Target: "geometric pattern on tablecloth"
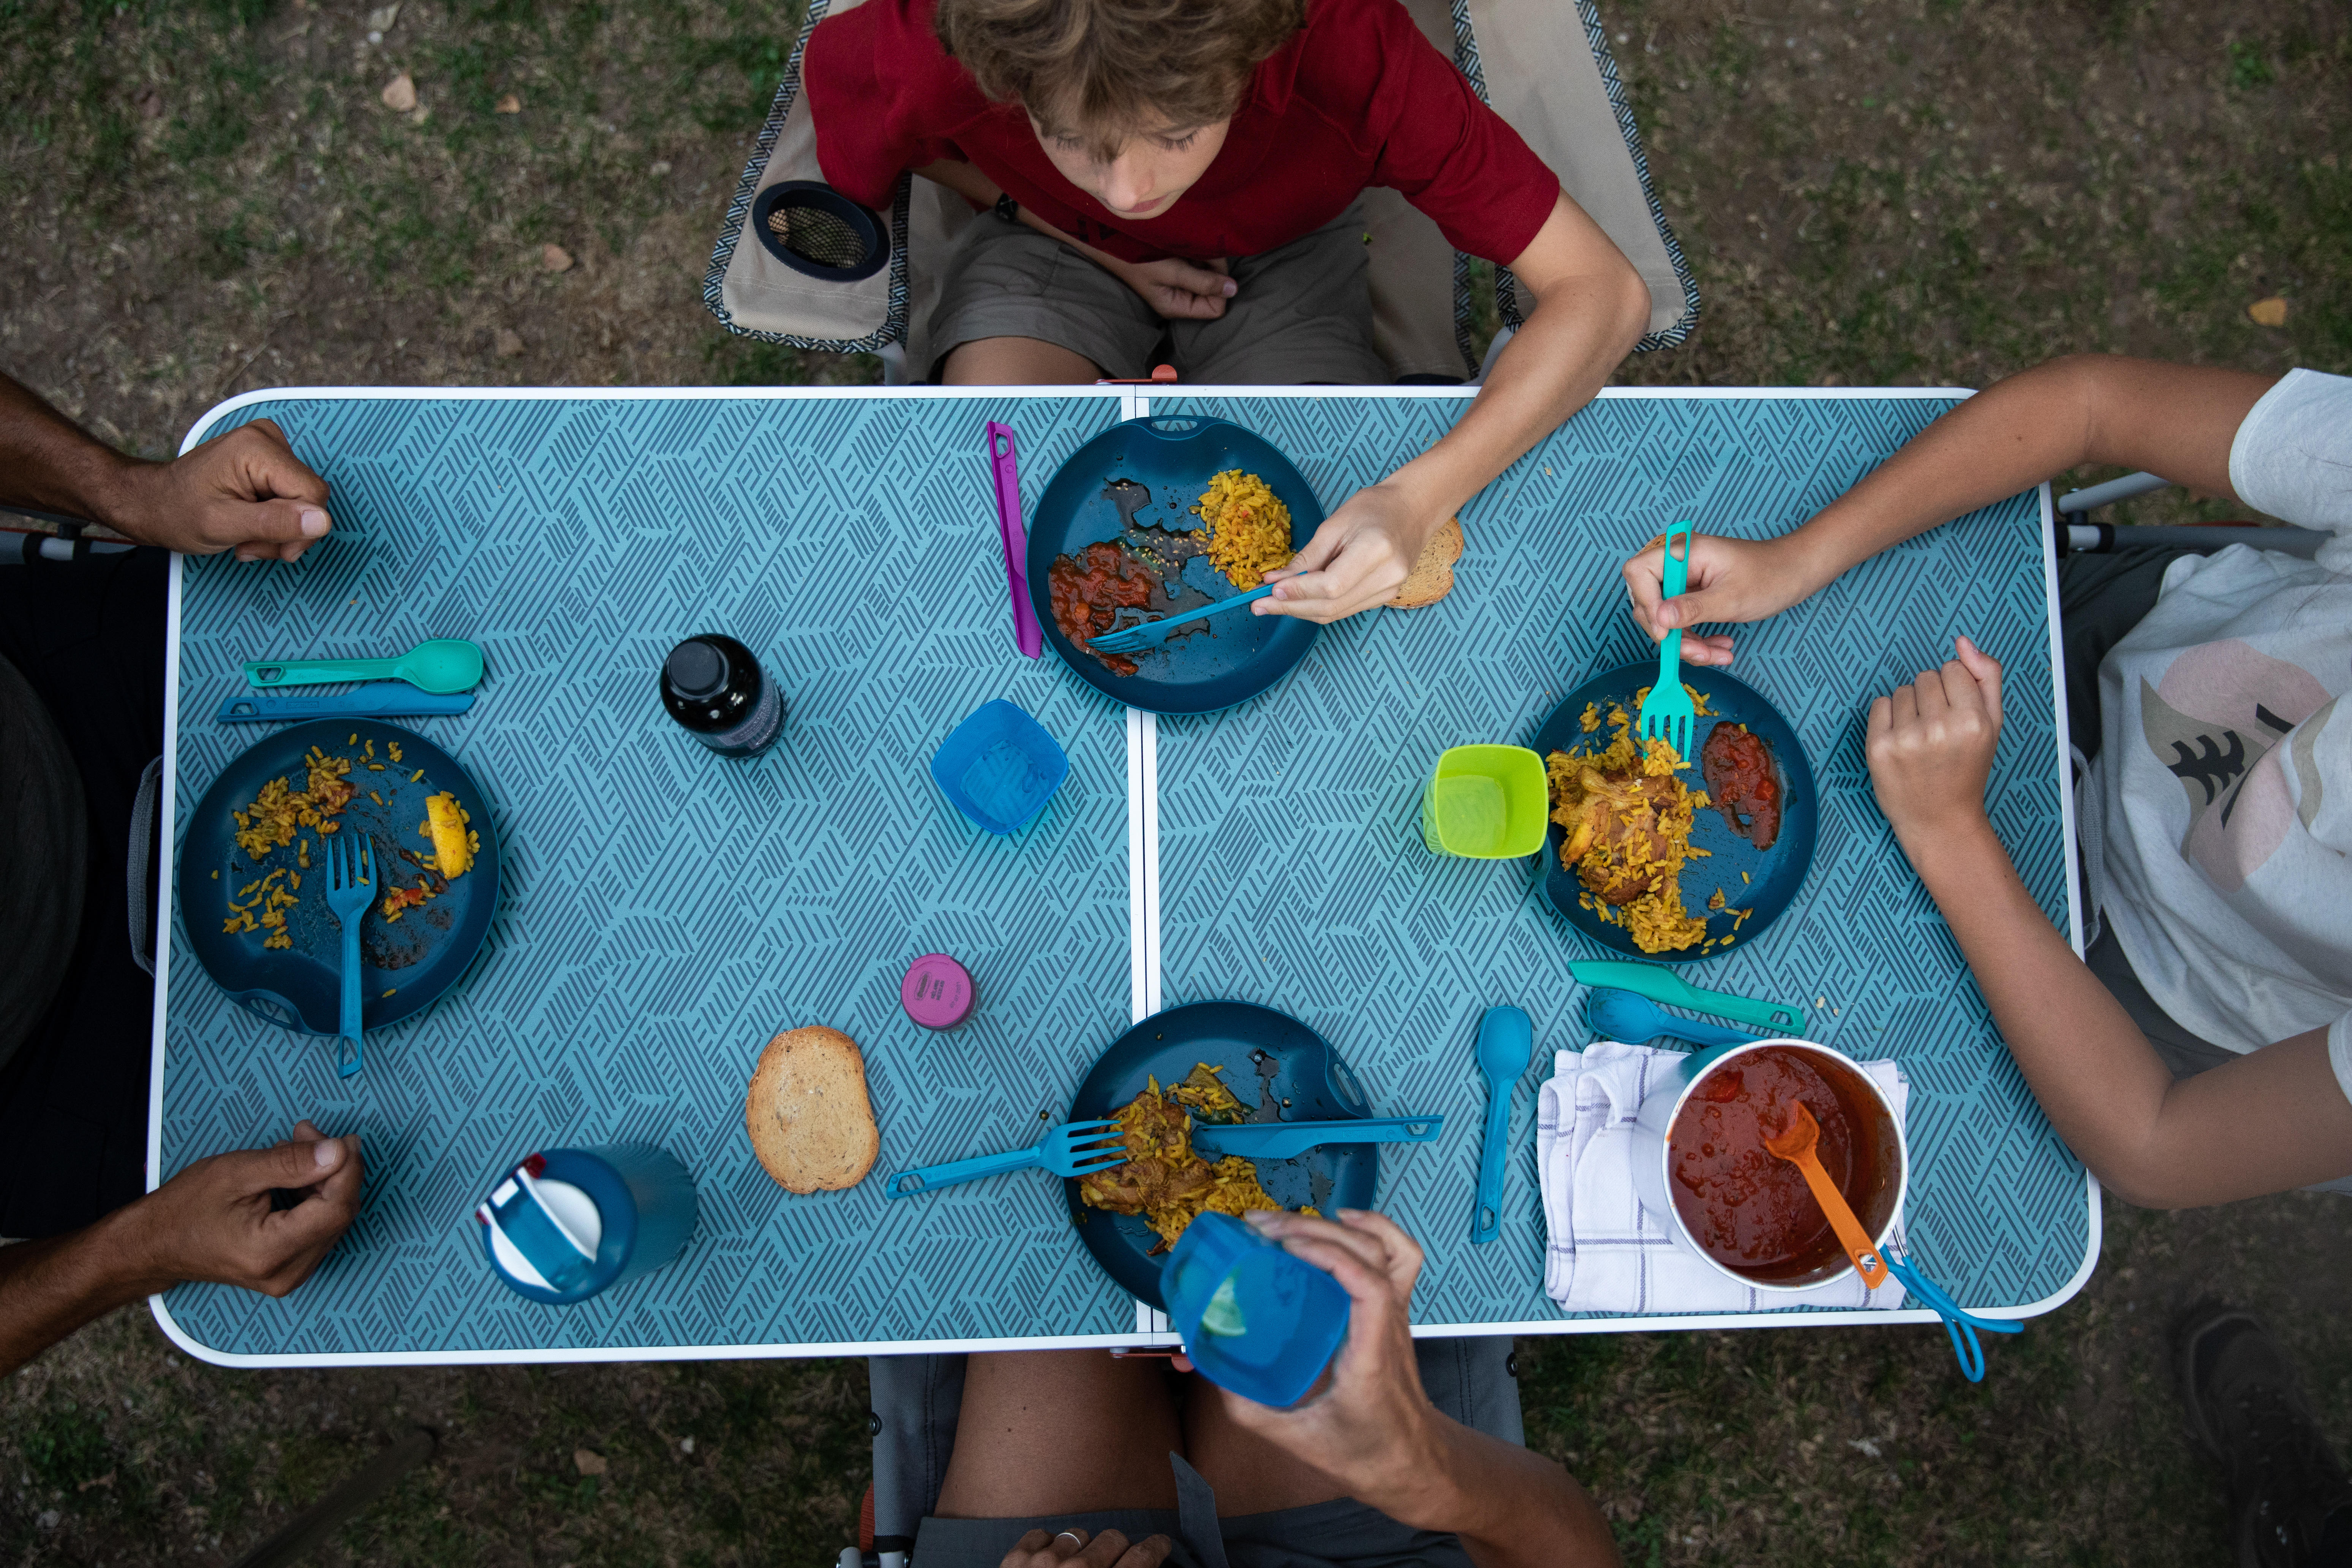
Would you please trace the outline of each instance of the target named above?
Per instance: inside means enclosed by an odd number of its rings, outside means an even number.
[[[459,758],[493,805],[503,858],[500,910],[471,970],[427,1011],[368,1040],[364,1073],[340,1082],[326,1041],[289,1034],[229,1005],[196,963],[173,917],[160,1164],[165,1176],[206,1152],[273,1142],[299,1116],[365,1135],[367,1208],[308,1284],[283,1300],[190,1284],[165,1298],[178,1327],[213,1351],[293,1358],[1132,1332],[1133,1301],[1084,1258],[1055,1180],[1036,1173],[889,1204],[879,1177],[894,1169],[1029,1143],[1130,1016],[1126,714],[1049,656],[1032,662],[1013,649],[981,426],[992,416],[1015,426],[1027,506],[1068,453],[1122,416],[1118,395],[975,400],[880,396],[541,399],[293,397],[243,405],[214,429],[269,416],[332,486],[336,532],[296,567],[184,562],[173,837],[218,770],[265,731],[211,720],[251,657],[371,656],[441,635],[482,644],[488,673],[467,715],[402,720]],[[658,1142],[696,1174],[701,1218],[679,1263],[567,1310],[529,1304],[497,1282],[480,1257],[470,1210],[508,1163],[538,1147]],[[758,1166],[741,1122],[746,1079],[771,1034],[806,1022],[837,1026],[861,1044],[882,1140],[875,1177],[844,1194],[789,1195]],[[996,697],[1027,707],[1069,752],[1072,770],[1036,823],[1003,839],[968,825],[939,794],[926,765],[948,729]],[[783,739],[755,761],[717,758],[662,713],[656,674],[674,640],[713,628],[743,639],[781,684],[791,711]],[[927,950],[956,953],[975,973],[982,1006],[960,1031],[932,1036],[903,1016],[897,988],[908,961]]]
[[[1597,400],[1463,509],[1467,547],[1449,598],[1422,610],[1366,614],[1326,628],[1304,662],[1270,691],[1233,710],[1157,721],[1161,1004],[1229,996],[1284,1008],[1320,1030],[1357,1069],[1380,1114],[1444,1113],[1448,1126],[1437,1145],[1383,1150],[1380,1204],[1428,1249],[1414,1316],[1428,1325],[1567,1318],[1540,1291],[1545,1230],[1535,1171],[1536,1065],[1516,1091],[1501,1239],[1476,1247],[1467,1239],[1486,1098],[1471,1053],[1482,1009],[1510,1002],[1535,1019],[1538,1064],[1588,1041],[1569,958],[1617,956],[1583,942],[1541,896],[1538,864],[1435,858],[1421,845],[1417,815],[1425,772],[1446,745],[1529,742],[1552,706],[1592,672],[1654,655],[1626,613],[1621,562],[1679,517],[1710,531],[1757,537],[1785,531],[1841,493],[1958,399],[1633,395]],[[2038,903],[2066,931],[2068,893],[2039,505],[2030,491],[1896,546],[1786,613],[1738,631],[1738,676],[1772,700],[1803,740],[1820,791],[1818,847],[1798,900],[1760,937],[1679,971],[1706,988],[1805,1004],[1810,1036],[1864,1058],[1894,1058],[1911,1081],[1908,1241],[1927,1274],[1969,1305],[2027,1306],[2063,1290],[2092,1247],[2084,1174],[2032,1099],[1950,935],[1874,804],[1861,747],[1869,700],[1948,658],[1953,633],[1967,632],[2007,668],[2005,722],[1989,795],[1992,820]],[[1436,441],[1465,405],[1454,397],[1244,396],[1193,399],[1157,393],[1151,414],[1212,413],[1259,432],[1293,458],[1328,510]]]

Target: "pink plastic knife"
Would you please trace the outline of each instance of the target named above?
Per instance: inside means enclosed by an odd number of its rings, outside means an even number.
[[[1033,609],[1025,572],[1027,540],[1021,516],[1020,496],[1013,431],[1001,423],[991,421],[986,424],[989,460],[993,480],[1000,531],[1013,615],[1016,645],[1023,655],[1033,659],[1041,657],[1043,645],[1042,630]]]

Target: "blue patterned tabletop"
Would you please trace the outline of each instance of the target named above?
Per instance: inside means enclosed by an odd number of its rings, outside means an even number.
[[[877,396],[694,399],[296,397],[244,404],[215,427],[269,416],[333,486],[336,532],[294,569],[194,559],[183,563],[174,832],[211,779],[258,731],[210,721],[246,658],[373,654],[443,635],[481,644],[490,672],[469,714],[405,721],[459,758],[493,802],[506,861],[501,910],[472,970],[428,1011],[369,1040],[365,1073],[340,1083],[324,1040],[291,1036],[226,1004],[174,930],[169,973],[160,1164],[164,1175],[206,1152],[275,1140],[299,1116],[365,1138],[367,1208],[310,1282],[280,1301],[204,1284],[173,1289],[164,1306],[184,1338],[215,1354],[294,1358],[411,1353],[424,1358],[1132,1331],[1133,1301],[1086,1262],[1052,1179],[981,1184],[921,1203],[885,1203],[880,1173],[1030,1141],[1130,1016],[1127,715],[1054,661],[1017,657],[982,443],[985,418],[1014,423],[1029,503],[1065,456],[1122,415],[1118,394],[989,401]],[[679,1262],[574,1309],[537,1307],[498,1285],[480,1258],[469,1211],[506,1163],[536,1148],[633,1141],[661,1143],[697,1175],[701,1221]],[[789,1195],[756,1163],[742,1124],[744,1089],[763,1043],[784,1026],[832,1025],[862,1045],[883,1143],[876,1177],[844,1194]],[[1027,707],[1070,752],[1071,773],[1034,824],[1004,839],[966,824],[931,784],[926,763],[949,728],[998,696]],[[748,763],[709,754],[659,710],[656,674],[675,639],[715,628],[746,641],[781,684],[791,711],[782,742]],[[909,960],[930,950],[957,953],[974,973],[982,1007],[961,1030],[932,1036],[903,1016],[897,987]]]
[[[490,672],[468,715],[405,721],[463,761],[492,802],[507,861],[499,915],[473,969],[431,1009],[370,1039],[365,1074],[338,1081],[326,1041],[289,1035],[226,1004],[174,928],[166,970],[159,1173],[220,1149],[273,1141],[301,1115],[366,1141],[368,1207],[311,1281],[282,1301],[194,1284],[164,1297],[166,1326],[199,1354],[268,1362],[665,1355],[1047,1336],[1135,1337],[1135,1305],[1086,1260],[1052,1181],[998,1180],[893,1205],[872,1180],[843,1194],[788,1195],[756,1163],[741,1124],[743,1089],[761,1045],[782,1027],[828,1023],[861,1043],[883,1141],[877,1173],[1027,1142],[1131,1016],[1129,716],[1055,662],[1014,655],[980,437],[989,416],[1017,428],[1028,505],[1061,459],[1129,406],[1109,392],[1045,396],[288,394],[236,404],[197,433],[269,416],[334,487],[335,534],[295,568],[184,561],[173,771],[175,840],[203,788],[256,732],[209,720],[246,658],[372,654],[443,635],[481,643]],[[1160,999],[1252,998],[1303,1016],[1339,1046],[1382,1108],[1448,1112],[1446,1142],[1384,1162],[1381,1200],[1431,1247],[1416,1317],[1433,1325],[1544,1320],[1529,1076],[1517,1098],[1504,1241],[1473,1250],[1464,1233],[1483,1100],[1467,1065],[1478,1010],[1507,999],[1534,1015],[1543,1048],[1582,1044],[1562,963],[1580,950],[1521,865],[1433,861],[1412,825],[1421,773],[1439,748],[1468,740],[1522,740],[1580,673],[1638,655],[1615,563],[1677,512],[1733,532],[1787,527],[1948,405],[1939,400],[1633,397],[1595,404],[1471,503],[1457,589],[1432,610],[1358,616],[1264,697],[1219,715],[1157,721]],[[1695,968],[1700,984],[1825,1000],[1815,1037],[1903,1061],[1914,1082],[1912,1241],[1931,1271],[1972,1303],[2029,1305],[2060,1291],[2090,1249],[2084,1177],[2032,1103],[1948,936],[1872,805],[1859,752],[1863,697],[1908,676],[1966,629],[2011,666],[2013,691],[2046,689],[2047,627],[2038,514],[2023,497],[1902,547],[1743,639],[1739,670],[1797,724],[1822,783],[1822,841],[1800,904],[1751,947]],[[476,1250],[469,1209],[506,1162],[531,1148],[657,1142],[696,1173],[702,1219],[679,1262],[572,1310],[534,1308],[494,1282]],[[1213,408],[1283,445],[1329,504],[1443,433],[1458,398],[1219,396]],[[1026,706],[1069,751],[1073,771],[1037,823],[1004,840],[965,824],[931,786],[924,764],[951,725],[995,696]],[[657,710],[654,674],[672,641],[724,629],[757,650],[792,705],[784,740],[751,763],[709,756]],[[2013,700],[1994,783],[1995,820],[2044,909],[2066,921],[2053,716]],[[903,1017],[896,986],[908,959],[951,951],[974,970],[982,1005],[960,1031],[933,1037]]]
[[[1486,1093],[1471,1057],[1482,1009],[1514,1003],[1535,1018],[1540,1063],[1589,1042],[1569,959],[1615,956],[1584,942],[1542,898],[1539,859],[1486,863],[1430,855],[1417,829],[1422,784],[1440,750],[1468,742],[1528,743],[1552,707],[1591,673],[1652,655],[1625,612],[1621,562],[1678,517],[1710,531],[1755,536],[1785,531],[1841,492],[1957,400],[1951,397],[1632,395],[1606,397],[1578,415],[1464,509],[1466,547],[1451,595],[1429,609],[1363,615],[1328,629],[1289,679],[1252,702],[1214,715],[1158,720],[1159,994],[1162,1006],[1226,995],[1281,1007],[1310,1022],[1358,1070],[1380,1114],[1444,1113],[1443,1142],[1384,1156],[1380,1204],[1429,1250],[1414,1314],[1421,1324],[1526,1323],[1566,1317],[1540,1293],[1544,1228],[1535,1171],[1535,1070],[1515,1098],[1502,1239],[1467,1242]],[[1736,674],[1769,698],[1800,732],[1818,777],[1821,837],[1797,903],[1758,938],[1682,971],[1699,986],[1807,1005],[1810,1037],[1902,1065],[1912,1081],[1909,1244],[1927,1272],[1969,1306],[2030,1307],[2065,1292],[2094,1243],[2084,1174],[2032,1100],[1950,936],[1872,800],[1861,744],[1869,700],[1948,658],[1952,634],[1965,631],[2008,666],[2010,700],[1989,803],[2029,889],[2063,931],[2070,926],[2041,509],[2029,492],[1886,552],[1785,615],[1739,631]],[[1156,395],[1153,416],[1213,413],[1262,433],[1290,455],[1328,509],[1433,444],[1459,413],[1457,398],[1305,395],[1200,398]]]

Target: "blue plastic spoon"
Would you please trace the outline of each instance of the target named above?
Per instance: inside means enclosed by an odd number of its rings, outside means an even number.
[[[1675,1016],[1633,993],[1610,987],[1595,987],[1587,997],[1587,1021],[1598,1037],[1638,1045],[1664,1036],[1703,1047],[1752,1043],[1767,1037]]]
[[[1471,1239],[1474,1244],[1486,1244],[1497,1238],[1512,1096],[1518,1079],[1526,1073],[1532,1053],[1533,1037],[1531,1018],[1518,1007],[1507,1005],[1489,1008],[1482,1017],[1476,1045],[1476,1062],[1487,1079],[1489,1100]]]

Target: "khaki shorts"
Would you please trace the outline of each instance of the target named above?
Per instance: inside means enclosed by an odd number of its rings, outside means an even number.
[[[1027,337],[1054,343],[1087,357],[1108,377],[1145,377],[1163,353],[1186,382],[1197,384],[1385,384],[1393,378],[1373,347],[1366,233],[1359,206],[1352,206],[1332,224],[1262,256],[1232,259],[1231,272],[1239,287],[1223,316],[1213,321],[1165,321],[1123,282],[1079,253],[1024,226],[983,216],[964,226],[946,257],[942,294],[930,323],[934,379],[950,350],[965,342],[997,337]]]

